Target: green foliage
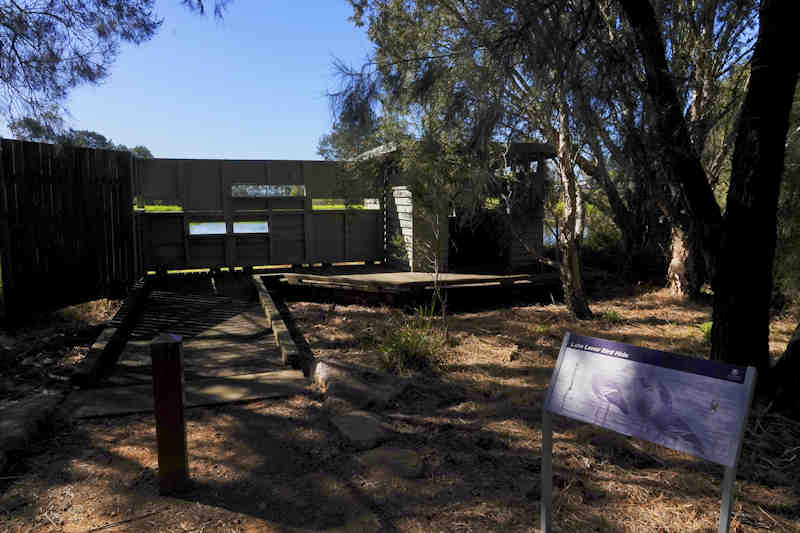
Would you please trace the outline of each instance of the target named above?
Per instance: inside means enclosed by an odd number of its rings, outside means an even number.
[[[331,131],[320,138],[317,148],[317,153],[326,160],[333,161],[345,161],[350,160],[367,151],[380,145],[382,140],[377,125],[372,123],[366,126],[348,124],[339,120],[334,123]]]
[[[183,207],[176,205],[145,205],[144,208],[139,208],[134,205],[134,210],[141,212],[183,212]]]
[[[439,327],[434,306],[420,306],[411,317],[403,317],[391,320],[378,336],[377,340],[381,363],[384,369],[390,372],[398,374],[405,374],[413,372],[437,372],[443,369],[443,358],[447,345],[446,335],[443,329]]]
[[[605,196],[599,196],[593,200],[598,203],[585,203],[586,221],[586,233],[584,239],[584,246],[597,250],[602,250],[611,251],[620,249],[621,237],[621,232],[609,214],[608,202]]]
[[[151,39],[161,24],[154,10],[154,0],[96,0],[45,2],[38,0],[20,0],[0,4],[0,89],[3,95],[4,111],[7,117],[30,116],[41,121],[60,117],[60,106],[66,100],[69,90],[81,84],[96,84],[107,76],[122,42],[138,44]]]
[[[784,165],[784,172],[778,210],[778,225],[775,267],[775,283],[782,291],[795,300],[800,294],[800,208],[800,140],[800,88],[796,92],[790,119],[790,123]]]
[[[600,318],[604,321],[608,322],[612,324],[621,324],[625,322],[625,320],[618,312],[614,310],[606,311],[600,314]]]
[[[391,235],[389,242],[389,255],[391,259],[398,261],[404,264],[408,262],[408,250],[406,240],[400,232],[396,232]]]
[[[52,112],[46,120],[40,120],[30,117],[25,117],[10,121],[7,126],[12,135],[16,138],[22,140],[27,140],[35,142],[54,142],[57,136],[56,130],[57,124],[60,125],[60,119]]]
[[[146,147],[142,145],[138,145],[130,150],[134,155],[140,158],[147,159],[151,159],[154,157],[151,151]]]
[[[703,343],[710,345],[711,343],[711,333],[713,322],[709,321],[700,324],[697,326],[703,334]]]
[[[63,105],[73,88],[86,84],[97,84],[107,77],[123,43],[141,44],[154,36],[163,21],[156,15],[155,0],[97,0],[63,1],[17,0],[0,4],[0,90],[3,96],[3,115],[12,120],[27,116],[45,125],[45,131],[39,131],[33,140],[43,142],[48,134],[59,129],[64,109]],[[188,10],[204,14],[208,0],[180,0]],[[221,19],[230,0],[214,0],[214,15]]]
[[[30,117],[9,121],[8,128],[17,139],[38,142],[44,142],[77,147],[124,151],[129,151],[141,158],[153,158],[153,155],[147,147],[139,145],[131,149],[121,144],[117,145],[112,140],[97,132],[89,130],[75,130],[71,128],[67,130],[56,129],[52,124]]]

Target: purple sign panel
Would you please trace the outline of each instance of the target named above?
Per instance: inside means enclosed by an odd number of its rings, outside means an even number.
[[[740,437],[748,408],[748,390],[744,383],[745,368],[589,337],[568,333],[561,349],[544,407],[551,412],[604,427],[620,433],[640,438],[730,467],[735,465]]]

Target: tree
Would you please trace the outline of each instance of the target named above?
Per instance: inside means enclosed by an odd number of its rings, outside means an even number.
[[[491,146],[516,141],[549,140],[558,148],[557,173],[562,182],[564,213],[559,242],[561,253],[560,270],[568,308],[577,318],[590,318],[591,314],[583,289],[579,249],[582,204],[575,164],[576,155],[580,147],[570,105],[569,78],[575,74],[571,47],[551,47],[546,40],[532,38],[563,27],[572,2],[565,10],[554,4],[551,9],[529,9],[524,2],[513,2],[514,10],[498,4],[442,1],[425,3],[353,2],[356,24],[368,23],[368,34],[376,45],[374,64],[384,88],[383,108],[411,117],[420,139],[432,131],[442,140],[440,146],[459,146],[457,151],[474,159],[473,166],[484,168],[483,172],[473,174],[484,182],[469,189],[474,197],[499,177],[491,169],[499,155]],[[547,61],[554,65],[548,69],[540,68]]]
[[[148,148],[142,145],[129,149],[124,145],[115,145],[112,140],[97,132],[89,130],[77,130],[71,129],[64,131],[55,131],[52,126],[29,117],[16,120],[9,123],[9,128],[17,139],[39,142],[46,142],[85,148],[129,151],[141,158],[153,158],[152,154]]]
[[[578,92],[580,120],[587,130],[587,141],[595,160],[602,160],[605,153],[610,157],[604,165],[614,169],[622,181],[605,179],[601,161],[594,166],[605,189],[625,242],[638,243],[644,241],[640,232],[660,226],[662,221],[671,225],[672,240],[667,282],[676,294],[691,297],[699,295],[701,286],[710,281],[702,246],[697,238],[694,223],[680,193],[664,173],[661,152],[664,146],[654,135],[659,114],[646,95],[644,66],[638,58],[637,44],[618,1],[598,2],[600,25],[585,30],[583,47],[587,52],[582,59],[590,63],[594,73],[588,85]],[[730,156],[736,115],[741,104],[756,32],[757,6],[753,1],[713,1],[700,3],[683,1],[655,3],[654,9],[658,23],[653,31],[658,31],[669,52],[666,57],[667,75],[675,86],[677,99],[690,134],[690,149],[698,155],[717,197],[724,202],[725,174]],[[632,203],[614,189],[638,191]],[[658,246],[663,238],[660,229],[655,235]],[[649,216],[631,216],[638,212]]]
[[[55,142],[57,135],[55,123],[60,126],[60,118],[57,116],[51,116],[41,121],[31,117],[26,117],[10,121],[8,127],[14,137],[21,140],[26,140],[36,142]]]
[[[440,0],[406,7],[424,14],[449,12],[461,41],[483,35],[487,39],[467,43],[468,47],[444,46],[432,51],[447,58],[467,48],[471,56],[480,56],[483,50],[506,50],[506,88],[517,82],[523,91],[504,93],[520,108],[547,109],[534,98],[518,100],[518,95],[542,80],[550,86],[549,99],[551,125],[560,140],[572,141],[573,150],[560,145],[563,154],[581,155],[581,131],[586,122],[575,111],[578,96],[587,94],[592,108],[605,112],[600,123],[626,125],[627,118],[633,127],[610,129],[611,143],[596,151],[611,153],[610,145],[622,141],[623,155],[641,170],[633,177],[648,181],[673,224],[682,229],[694,256],[698,254],[714,292],[712,358],[743,364],[752,364],[764,373],[769,365],[767,346],[777,210],[789,113],[800,67],[800,57],[784,52],[792,49],[793,23],[800,14],[800,4],[787,0],[763,0],[757,10],[755,2],[738,0],[663,3],[638,0],[573,0],[568,2]],[[741,100],[732,99],[721,109],[728,118],[738,109],[738,119],[730,122],[730,134],[722,138],[734,140],[729,183],[722,211],[714,188],[727,155],[725,149],[712,154],[705,151],[719,117],[718,96],[731,71],[749,61],[749,79]],[[399,9],[395,3],[356,2],[356,18],[386,5]],[[614,105],[600,106],[591,97],[591,82],[612,89],[601,93]],[[429,41],[427,24],[406,31],[408,40]],[[372,18],[370,34],[385,34],[393,20]],[[419,55],[407,54],[395,60],[419,63]],[[644,133],[640,148],[631,143],[637,131]],[[639,162],[644,158],[655,164],[655,173]],[[435,66],[437,55],[427,54],[426,64]],[[570,171],[569,158],[561,156],[564,171]],[[756,36],[752,49],[748,37]],[[683,40],[688,28],[692,38]],[[393,40],[399,33],[387,32]],[[615,112],[619,120],[608,120]]]
[[[138,145],[130,150],[135,156],[145,159],[151,159],[154,157],[150,150],[146,147],[142,145]]]
[[[339,60],[335,60],[333,65],[335,73],[341,84],[340,90],[328,94],[331,105],[331,114],[335,117],[331,132],[322,136],[318,144],[317,153],[327,160],[348,161],[384,143],[381,125],[382,121],[373,107],[379,93],[379,80],[367,73],[364,69],[357,71],[349,67]]]
[[[778,208],[778,237],[776,251],[776,283],[781,291],[787,293],[790,297],[795,298],[800,294],[800,272],[797,267],[800,263],[800,211],[797,206],[800,206],[800,87],[795,93],[790,120],[789,136],[787,136],[784,174]]]
[[[68,131],[55,138],[58,143],[81,147],[85,147],[95,149],[116,149],[117,147],[112,141],[100,133],[89,130],[79,130],[69,129]]]
[[[206,10],[206,2],[203,0],[181,0],[183,5],[187,7],[190,11],[195,11],[201,14],[205,14]],[[214,15],[218,18],[222,18],[227,7],[231,2],[233,0],[214,0]]]
[[[650,3],[633,0],[619,0],[637,44],[638,53],[644,67],[646,95],[656,111],[655,132],[662,150],[664,170],[670,184],[678,190],[690,215],[697,223],[697,236],[707,260],[714,296],[711,358],[733,363],[753,365],[766,376],[769,368],[769,306],[772,289],[777,207],[782,175],[788,119],[800,69],[800,58],[784,52],[792,47],[795,22],[800,14],[800,4],[791,1],[764,0],[760,6],[758,35],[751,63],[751,73],[737,127],[725,213],[721,212],[699,156],[692,148],[691,132],[682,113],[675,85],[668,74],[666,49],[659,35],[656,15]]]
[[[317,154],[329,161],[346,161],[381,145],[380,138],[376,130],[366,132],[360,128],[354,127],[340,121],[335,121],[331,131],[320,138],[317,148]]]
[[[163,21],[153,12],[154,0],[15,0],[0,4],[0,112],[10,119],[30,117],[49,127],[58,127],[63,105],[70,90],[80,85],[98,83],[109,75],[110,68],[118,54],[120,42],[139,44],[153,37]],[[204,0],[181,0],[185,7],[201,14],[205,12]],[[214,0],[214,15],[221,18],[230,0]]]
[[[118,53],[120,42],[141,43],[151,38],[162,22],[153,14],[153,0],[96,0],[45,2],[34,0],[21,0],[12,2],[4,2],[0,9],[0,99],[6,116],[30,116],[46,123],[55,115],[51,112],[63,103],[70,89],[84,83],[97,83],[108,75],[109,68]]]

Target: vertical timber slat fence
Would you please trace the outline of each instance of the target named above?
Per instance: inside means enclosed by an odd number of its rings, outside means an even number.
[[[0,157],[0,318],[12,323],[32,313],[121,293],[136,278],[138,271],[134,243],[132,183],[134,168],[131,153],[61,146],[2,139]]]

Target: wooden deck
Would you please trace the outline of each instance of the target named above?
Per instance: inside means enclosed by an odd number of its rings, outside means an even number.
[[[152,373],[149,342],[161,333],[171,333],[183,336],[185,390],[187,407],[253,400],[297,394],[305,390],[306,383],[301,372],[287,369],[282,362],[280,354],[260,304],[249,299],[183,292],[158,290],[151,293],[145,306],[120,357],[114,373],[99,389],[80,391],[70,396],[70,401],[75,401],[75,417],[116,415],[152,410]]]
[[[422,272],[400,272],[372,266],[350,267],[308,268],[280,274],[281,279],[291,285],[300,286],[346,289],[369,292],[406,293],[434,288],[435,279],[434,274]],[[499,286],[497,287],[540,287],[559,286],[560,278],[557,272],[534,274],[486,274],[464,273],[439,273],[438,278],[438,286],[449,288]],[[591,280],[599,278],[601,274],[594,272],[584,276]]]

